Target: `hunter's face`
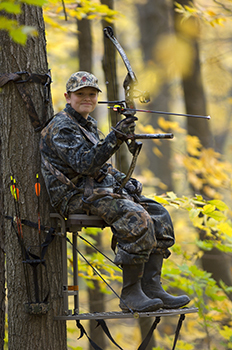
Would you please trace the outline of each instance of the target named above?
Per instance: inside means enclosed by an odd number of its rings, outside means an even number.
[[[74,92],[66,93],[65,92],[65,97],[68,104],[70,104],[72,108],[80,114],[86,119],[90,113],[94,110],[97,104],[98,98],[98,90],[94,88],[90,87],[84,87]]]

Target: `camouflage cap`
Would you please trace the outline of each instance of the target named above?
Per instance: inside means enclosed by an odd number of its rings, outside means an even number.
[[[98,79],[92,74],[84,71],[80,71],[72,74],[67,82],[66,87],[66,91],[69,92],[74,92],[82,88],[87,87],[91,87],[95,88],[99,91],[101,92],[101,90],[98,85]]]

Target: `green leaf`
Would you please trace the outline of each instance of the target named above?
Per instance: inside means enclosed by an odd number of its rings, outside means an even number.
[[[6,17],[2,16],[0,16],[0,29],[9,30],[13,28],[13,27],[17,27],[17,23],[18,24],[16,20],[7,19]]]
[[[192,220],[197,217],[198,217],[201,211],[201,209],[191,209],[189,213],[190,220],[191,218]]]
[[[177,199],[177,197],[175,193],[172,191],[168,191],[170,192],[167,192],[168,197],[169,197],[173,200]]]
[[[205,214],[208,214],[214,212],[215,210],[215,206],[210,204],[208,204],[203,207],[203,211],[201,211]]]
[[[218,211],[215,211],[211,213],[206,214],[209,216],[213,218],[218,221],[222,221],[227,219],[227,217],[222,213]]]
[[[25,45],[27,40],[27,35],[24,33],[23,32],[22,27],[18,28],[14,28],[9,31],[9,33],[12,39],[17,43],[22,44],[20,45]]]
[[[205,251],[210,251],[213,247],[213,242],[211,241],[205,241],[197,240],[196,243],[199,248]]]
[[[46,0],[22,0],[22,2],[27,4],[30,5],[38,6],[42,7],[46,2]]]
[[[207,202],[213,205],[219,210],[224,211],[224,210],[228,210],[228,207],[223,201],[219,200],[212,200]]]
[[[15,4],[17,3],[2,1],[4,2],[0,2],[0,11],[3,10],[4,10],[8,13],[19,14],[21,13],[21,8],[20,4]]]

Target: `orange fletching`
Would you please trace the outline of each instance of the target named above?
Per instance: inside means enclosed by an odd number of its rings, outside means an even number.
[[[40,195],[41,186],[39,182],[38,181],[35,185],[35,192],[37,197],[41,196]]]

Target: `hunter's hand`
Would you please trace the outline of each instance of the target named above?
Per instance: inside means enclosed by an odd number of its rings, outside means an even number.
[[[122,141],[124,141],[126,140],[128,135],[134,134],[135,130],[135,125],[136,127],[135,121],[139,118],[132,116],[123,119],[116,124],[116,125],[113,129],[116,135],[116,137]]]
[[[129,194],[136,194],[140,196],[142,192],[142,184],[137,180],[133,178],[129,178],[131,179],[126,183],[125,188]]]

